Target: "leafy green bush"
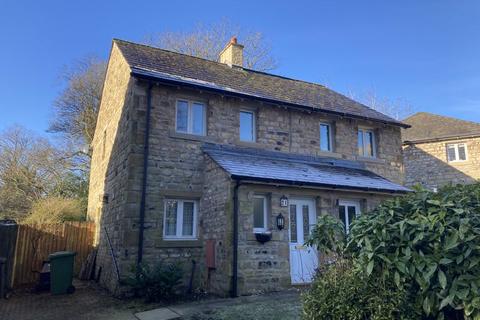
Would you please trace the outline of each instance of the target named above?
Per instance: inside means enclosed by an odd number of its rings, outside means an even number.
[[[163,300],[168,300],[174,297],[183,276],[183,271],[179,265],[175,264],[168,264],[166,265],[160,263],[153,265],[153,267],[147,264],[141,264],[132,268],[132,275],[126,279],[126,283],[134,289],[136,296],[145,297],[146,302],[153,302]]]
[[[313,228],[310,236],[306,243],[306,244],[310,246],[314,246],[321,252],[325,254],[330,254],[343,255],[345,247],[345,235],[343,223],[339,220],[330,215],[322,215],[317,218],[317,222],[314,228]]]
[[[344,317],[338,310],[354,310],[358,313],[366,315],[365,319],[382,319],[375,318],[368,303],[364,303],[364,307],[351,307],[356,295],[360,293],[370,297],[372,290],[384,298],[376,301],[378,307],[393,313],[395,309],[409,311],[414,315],[410,319],[480,319],[480,184],[468,185],[447,186],[435,193],[420,188],[408,195],[387,201],[371,212],[363,215],[353,222],[347,240],[347,245],[343,251],[343,236],[340,232],[341,222],[335,227],[330,218],[320,219],[312,234],[311,244],[318,244],[323,251],[335,252],[339,258],[347,257],[352,265],[346,275],[343,268],[324,271],[319,273],[310,292],[305,297],[306,319],[320,318],[324,319],[326,315],[335,315],[331,319],[356,319],[349,315]],[[335,245],[335,237],[340,240],[340,245]],[[404,313],[402,317],[409,319]]]
[[[400,290],[395,290],[393,283],[386,281],[372,281],[372,279],[355,271],[351,262],[347,260],[339,259],[334,264],[324,267],[314,282],[309,292],[303,295],[303,319],[308,320],[320,319],[331,320],[341,319],[358,320],[370,319],[375,320],[408,319],[418,319],[418,315],[409,307],[406,293]]]
[[[435,193],[419,189],[414,193],[384,203],[372,212],[361,217],[353,223],[348,242],[348,248],[353,254],[355,263],[366,275],[376,278],[393,280],[399,290],[407,290],[416,296],[415,307],[423,309],[424,314],[442,319],[447,314],[464,313],[475,320],[480,318],[480,184],[463,186],[459,185],[446,187]]]

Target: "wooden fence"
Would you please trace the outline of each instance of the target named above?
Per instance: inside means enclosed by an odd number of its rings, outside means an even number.
[[[20,224],[18,230],[12,281],[14,287],[32,284],[38,280],[38,274],[42,267],[44,261],[48,260],[48,255],[58,251],[72,251],[76,252],[74,268],[75,275],[78,274],[83,263],[93,248],[95,225],[93,222],[68,222],[62,224],[34,225]]]

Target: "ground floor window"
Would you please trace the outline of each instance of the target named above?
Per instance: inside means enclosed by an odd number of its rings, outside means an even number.
[[[345,233],[348,234],[350,230],[350,226],[353,220],[360,215],[360,205],[359,201],[351,200],[339,200],[339,217],[342,222],[343,222],[345,229]]]
[[[185,239],[197,239],[198,203],[196,200],[167,199],[165,202],[165,206],[163,235],[165,240],[174,239],[172,240]]]
[[[262,232],[267,231],[267,197],[265,196],[259,195],[255,195],[253,199],[253,214],[254,228],[254,232]]]

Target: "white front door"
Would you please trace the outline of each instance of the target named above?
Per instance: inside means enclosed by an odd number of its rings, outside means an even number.
[[[350,225],[354,219],[360,215],[360,202],[355,200],[339,200],[339,217],[343,223],[345,227],[345,233],[348,234],[350,230]]]
[[[313,227],[316,223],[316,219],[315,204],[313,200],[298,200],[290,200],[289,209],[289,228],[290,250],[290,271],[292,284],[300,284],[309,283],[312,281],[318,266],[318,254],[315,249],[304,244],[307,240]]]

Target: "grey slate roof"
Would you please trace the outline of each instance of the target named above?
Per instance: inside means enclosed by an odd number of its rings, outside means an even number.
[[[230,67],[225,64],[135,43],[114,39],[114,42],[119,48],[132,70],[132,74],[136,76],[153,78],[181,84],[195,86],[226,93],[259,99],[269,102],[295,106],[357,118],[368,119],[401,126],[405,126],[404,124],[321,85],[288,78],[238,67]]]
[[[339,189],[354,189],[370,191],[402,193],[410,191],[409,189],[388,180],[367,170],[358,162],[328,158],[324,158],[287,154],[281,152],[267,151],[255,149],[211,144],[204,144],[203,149],[214,161],[234,178],[240,178],[250,180],[268,182],[278,182],[293,185],[320,186]]]
[[[440,140],[457,137],[480,136],[480,123],[462,120],[450,117],[442,116],[425,112],[419,112],[405,119],[404,122],[412,126],[411,127],[402,131],[402,140],[405,142],[414,142],[436,140]]]

